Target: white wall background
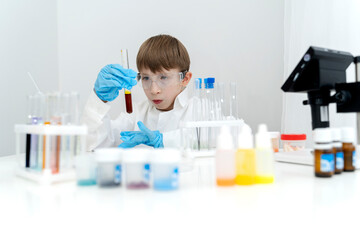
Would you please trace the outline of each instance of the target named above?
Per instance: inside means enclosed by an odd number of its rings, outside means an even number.
[[[203,77],[214,76],[217,81],[238,81],[239,114],[255,131],[258,124],[264,122],[268,124],[270,130],[280,130],[282,99],[280,88],[283,80],[284,18],[284,0],[197,0],[170,1],[166,0],[97,0],[57,1],[35,0],[31,1],[19,0],[0,0],[5,7],[0,6],[0,27],[1,33],[5,32],[0,39],[1,58],[0,63],[1,82],[5,84],[6,91],[1,97],[1,112],[9,116],[5,123],[2,116],[0,127],[1,131],[0,138],[1,143],[0,156],[15,153],[13,123],[24,123],[26,114],[25,95],[34,90],[25,72],[31,71],[43,91],[53,90],[78,91],[83,105],[92,88],[100,69],[105,65],[111,63],[119,63],[121,48],[129,48],[130,66],[136,70],[135,59],[140,44],[151,36],[163,33],[175,36],[187,47],[192,61],[191,67],[194,77]],[[111,115],[115,117],[123,108],[123,100],[121,95],[114,103]],[[145,98],[141,89],[134,89],[133,100],[137,101]]]
[[[27,74],[28,70],[32,74],[42,91],[49,91],[58,89],[57,23],[57,8],[56,1],[40,0],[0,0],[0,86],[1,90],[0,99],[0,156],[10,155],[15,153],[15,144],[14,123],[25,123],[27,114],[26,97],[29,94],[34,94],[36,90]]]

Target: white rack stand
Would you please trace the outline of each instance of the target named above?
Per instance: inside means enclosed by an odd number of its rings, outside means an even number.
[[[276,161],[283,162],[300,164],[309,165],[314,165],[314,157],[312,153],[312,149],[305,149],[297,151],[289,152],[284,152],[281,148],[280,151],[274,154],[274,157]]]
[[[193,129],[193,133],[197,129],[204,129],[215,128],[213,129],[219,128],[223,126],[236,127],[240,130],[244,123],[245,122],[241,119],[237,120],[228,120],[206,121],[189,121],[180,123],[181,137],[182,152],[184,157],[192,159],[194,158],[209,157],[213,157],[215,154],[215,148],[205,149],[195,150],[191,145],[192,143],[189,144],[191,138],[188,134],[187,130]]]
[[[24,162],[24,155],[20,153],[20,134],[31,134],[49,136],[80,136],[80,144],[81,148],[79,154],[85,154],[86,139],[86,135],[88,131],[87,126],[83,125],[35,125],[17,124],[14,128],[16,135],[16,152],[19,163]],[[20,177],[42,184],[46,185],[69,181],[72,181],[76,179],[75,169],[65,169],[58,173],[53,174],[49,166],[41,171],[29,168],[25,168],[24,164],[19,164],[19,167],[15,170],[15,174]]]

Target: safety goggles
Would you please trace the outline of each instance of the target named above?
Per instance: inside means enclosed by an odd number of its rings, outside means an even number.
[[[137,78],[138,81],[141,81],[142,85],[144,89],[150,89],[151,87],[152,82],[156,82],[157,85],[162,89],[164,89],[171,86],[175,86],[179,84],[184,78],[187,71],[182,71],[184,72],[170,73],[163,73],[155,75],[144,74],[138,73]]]

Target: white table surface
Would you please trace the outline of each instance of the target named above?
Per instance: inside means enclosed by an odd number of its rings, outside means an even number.
[[[275,163],[275,182],[271,184],[227,187],[207,186],[196,183],[196,172],[181,173],[181,187],[178,191],[162,192],[151,190],[128,190],[123,187],[117,188],[101,188],[97,186],[79,187],[74,181],[50,186],[43,186],[15,176],[14,171],[18,164],[14,156],[0,158],[0,239],[106,239],[110,238],[121,239],[228,239],[261,239],[273,237],[284,239],[323,238],[360,239],[360,206],[360,175],[358,171],[336,175],[331,178],[316,178],[312,166],[283,163]]]

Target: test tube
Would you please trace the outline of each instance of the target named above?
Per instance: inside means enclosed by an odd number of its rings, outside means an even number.
[[[61,137],[59,136],[47,136],[50,140],[49,147],[48,145],[46,150],[50,149],[50,152],[47,151],[48,156],[47,161],[49,161],[50,167],[52,171],[52,173],[59,173],[60,165],[60,151]],[[61,121],[60,106],[61,97],[60,93],[53,93],[48,96],[48,118],[50,121],[46,123],[53,125],[61,125]]]
[[[38,166],[41,165],[38,160],[40,152],[39,151],[39,146],[42,142],[40,141],[41,137],[40,138],[38,134],[31,134],[31,140],[30,161],[30,168],[38,170],[42,168]],[[32,111],[31,124],[33,125],[37,125],[42,123],[41,104],[43,95],[38,93],[32,96],[32,105],[33,110]]]
[[[127,89],[124,89],[125,97],[126,112],[128,113],[132,113],[133,111],[132,106],[132,102],[131,91]],[[128,54],[128,53],[127,49],[121,49],[121,59],[122,65],[125,69],[129,69]]]
[[[237,106],[238,108],[237,97],[237,86],[236,82],[230,82],[230,115],[231,116],[235,119],[238,119],[238,113]]]
[[[26,142],[25,159],[25,166],[26,168],[30,168],[30,161],[31,143],[31,134],[26,134]],[[27,98],[27,107],[28,111],[27,120],[27,124],[32,124],[33,109],[34,101],[34,97],[31,95],[30,94]]]
[[[79,110],[79,93],[75,92],[71,92],[70,97],[70,110],[69,108],[70,114],[70,124],[74,125],[78,125],[80,124],[79,115],[80,117]],[[80,138],[80,136],[68,136],[69,146],[70,150],[70,161],[68,161],[70,168],[73,164],[74,156],[77,156],[80,152],[81,147],[82,149]]]
[[[195,121],[199,121],[203,120],[202,117],[202,113],[201,92],[202,78],[196,78],[194,84],[194,106],[193,113],[194,119]],[[200,150],[200,138],[201,134],[200,127],[196,127],[196,135],[194,143],[194,148],[198,150]]]
[[[46,102],[46,96],[43,94],[39,94],[38,101],[37,100],[38,118],[38,123],[39,125],[43,125],[44,123]],[[38,147],[37,166],[37,170],[40,171],[43,169],[43,153],[44,149],[43,148],[44,144],[43,139],[44,141],[44,137],[43,135],[39,135],[38,140]]]
[[[217,89],[216,94],[217,92],[216,110],[217,118],[216,116],[217,120],[223,120],[225,116],[228,116],[228,112],[226,108],[227,103],[225,95],[225,86],[224,82],[218,82],[216,87]]]
[[[206,111],[208,115],[208,119],[213,120],[211,121],[216,120],[215,109],[215,92],[214,88],[215,78],[207,78],[204,80],[205,88],[205,95],[206,99],[205,101],[207,110]],[[210,127],[208,127],[207,144],[208,150],[215,148],[216,139],[215,138],[215,134],[214,130]]]

